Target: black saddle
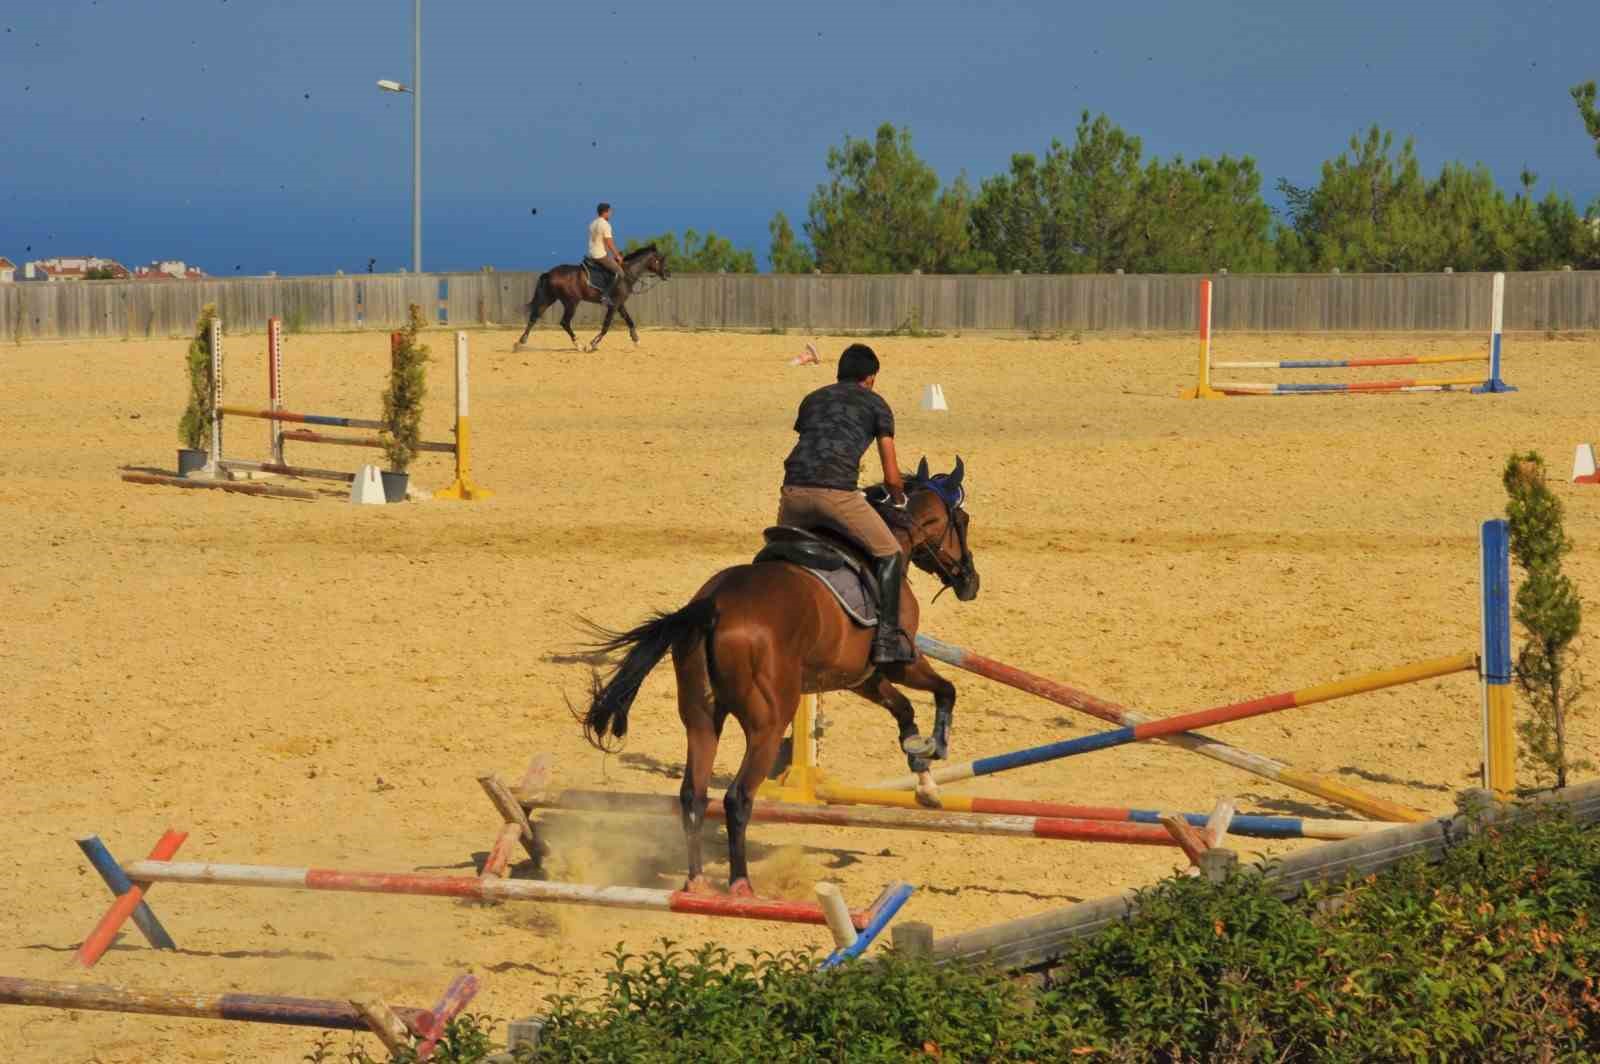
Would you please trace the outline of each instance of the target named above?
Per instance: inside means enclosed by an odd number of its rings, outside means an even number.
[[[806,529],[780,525],[767,528],[762,532],[767,545],[752,559],[754,563],[783,561],[825,571],[847,568],[863,574],[870,573],[860,549],[850,541],[828,529]]]
[[[613,275],[611,271],[591,257],[585,256],[581,265],[587,283],[598,291],[605,292],[611,281]]]

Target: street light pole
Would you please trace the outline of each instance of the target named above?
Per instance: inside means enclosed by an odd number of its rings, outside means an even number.
[[[421,86],[422,48],[422,0],[414,0],[414,54],[412,87],[413,105],[412,260],[414,274],[422,273],[422,162],[421,147],[422,125],[422,90]]]
[[[421,147],[422,115],[421,89],[422,45],[421,19],[422,15],[422,0],[413,0],[413,78],[409,86],[387,79],[379,79],[376,86],[382,91],[396,93],[410,93],[413,99],[412,108],[412,273],[422,273],[422,151]]]

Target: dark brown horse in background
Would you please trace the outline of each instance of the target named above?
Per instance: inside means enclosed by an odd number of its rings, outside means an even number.
[[[576,347],[579,341],[571,327],[572,319],[580,302],[603,302],[601,292],[588,282],[585,267],[565,263],[539,275],[529,309],[529,318],[525,330],[513,347],[513,352],[521,350],[538,319],[546,309],[558,301],[562,303],[564,311],[560,324]],[[612,291],[612,304],[608,306],[600,331],[584,350],[595,351],[611,327],[615,315],[620,313],[635,344],[640,340],[635,324],[624,305],[638,280],[648,272],[664,280],[669,276],[665,256],[652,244],[624,255],[624,272]]]
[[[708,786],[722,729],[729,714],[738,720],[746,736],[746,753],[724,801],[730,864],[730,893],[752,894],[746,857],[746,831],[758,787],[767,777],[803,694],[846,689],[889,710],[898,725],[900,744],[914,772],[925,770],[929,759],[946,757],[956,691],[920,653],[910,664],[876,665],[869,660],[874,629],[854,625],[826,587],[799,566],[780,561],[734,566],[712,576],[684,607],[621,633],[609,633],[597,649],[628,652],[604,684],[596,676],[590,705],[583,719],[586,738],[602,750],[607,736],[626,736],[630,708],[645,677],[670,649],[676,675],[679,713],[687,733],[687,759],[680,797],[682,822],[688,845],[688,890],[710,890],[703,873],[701,834],[708,804]],[[905,477],[908,501],[903,517],[890,525],[902,549],[919,568],[934,574],[964,602],[978,595],[979,576],[967,543],[969,518],[964,508],[963,466],[959,458],[952,473],[929,476],[925,458],[914,476]],[[930,739],[919,736],[913,706],[895,685],[934,694],[935,726]],[[908,636],[914,637],[920,614],[909,582],[903,592],[900,620]]]

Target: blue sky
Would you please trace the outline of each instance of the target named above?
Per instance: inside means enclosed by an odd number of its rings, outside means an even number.
[[[425,265],[428,269],[539,268],[576,257],[595,199],[614,201],[619,236],[710,227],[765,256],[767,219],[781,208],[798,224],[831,146],[887,121],[910,126],[918,151],[947,178],[964,171],[973,180],[1004,170],[1013,151],[1044,151],[1052,137],[1070,139],[1079,111],[1103,112],[1158,154],[1255,156],[1269,192],[1279,177],[1314,184],[1321,163],[1372,122],[1412,137],[1429,173],[1448,160],[1486,163],[1508,190],[1525,164],[1583,208],[1600,195],[1600,164],[1566,93],[1574,83],[1600,77],[1594,1],[1329,3],[1243,2],[1125,4],[881,2],[736,3],[605,0],[592,5],[424,0]],[[55,0],[8,4],[0,17],[0,256],[103,253],[129,262],[184,257],[215,273],[360,271],[373,256],[383,271],[409,262],[410,98],[378,92],[376,78],[410,79],[411,0]]]

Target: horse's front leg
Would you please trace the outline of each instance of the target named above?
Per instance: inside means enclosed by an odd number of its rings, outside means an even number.
[[[600,330],[588,346],[586,350],[591,352],[596,350],[609,330],[616,313],[616,307],[612,306],[607,308]]]
[[[915,717],[914,705],[904,695],[893,687],[881,671],[876,671],[862,683],[851,689],[852,693],[888,710],[898,726],[898,741],[903,751],[907,751],[912,770],[917,773],[926,769],[926,761],[920,758],[911,758],[909,754],[911,747],[927,742],[921,738]],[[918,767],[917,761],[922,761],[922,767]]]
[[[880,673],[888,682],[898,686],[932,693],[935,701],[935,718],[931,738],[912,744],[902,744],[913,772],[925,771],[926,765],[919,767],[915,760],[942,760],[948,756],[950,730],[952,725],[956,693],[954,685],[934,671],[927,658],[919,652],[916,659],[909,663],[879,666]]]
[[[618,305],[616,309],[621,316],[629,331],[631,340],[636,345],[639,341],[639,336],[635,324],[633,320],[626,310],[624,305]]]

